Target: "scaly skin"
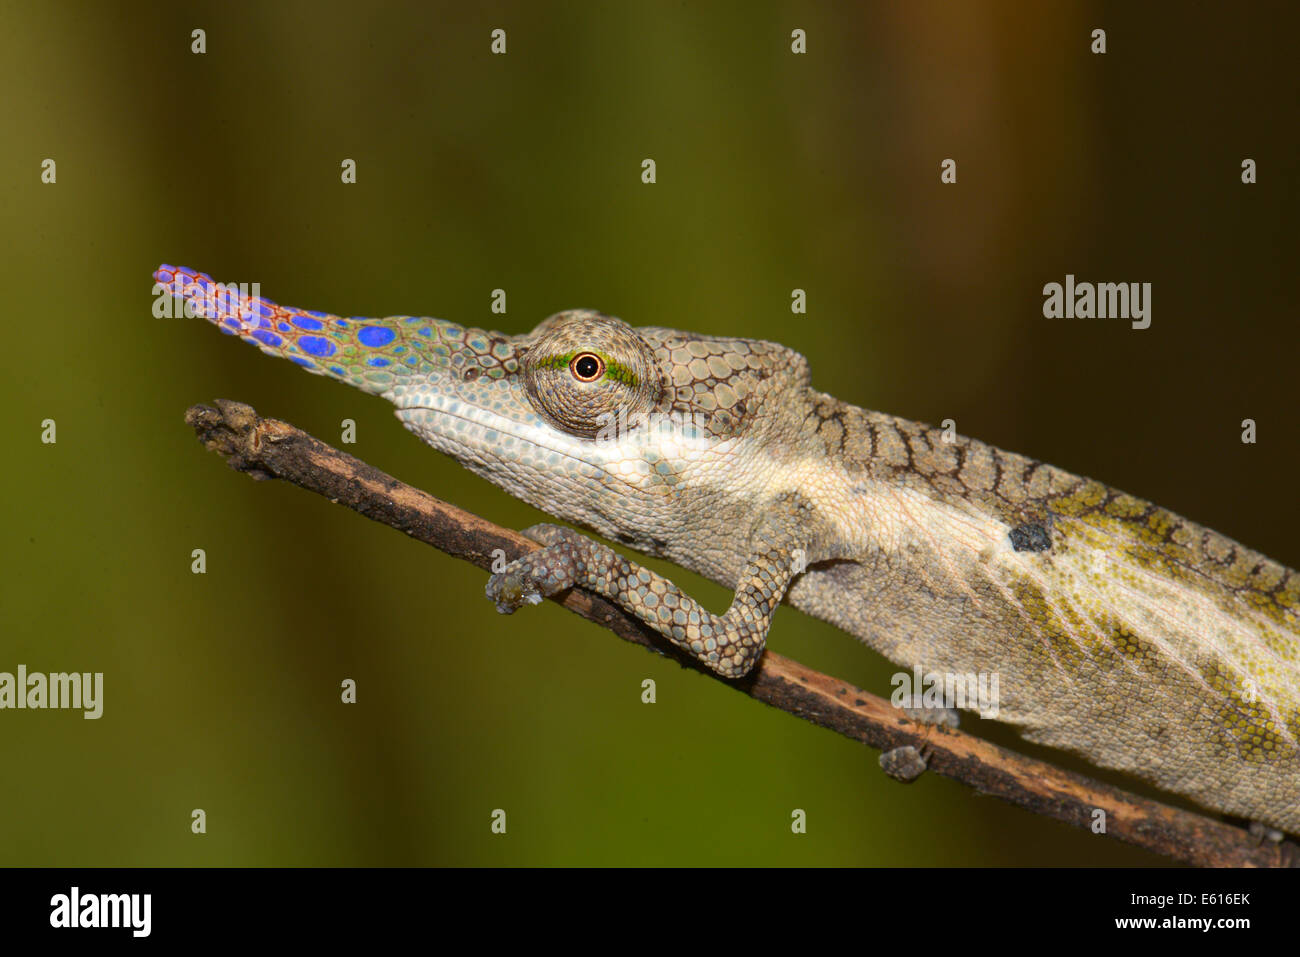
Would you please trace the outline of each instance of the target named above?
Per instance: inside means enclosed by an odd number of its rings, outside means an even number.
[[[264,304],[248,312],[210,301],[211,279],[165,265],[154,274],[221,328],[274,354],[392,401],[402,422],[428,443],[527,503],[640,551],[668,559],[736,590],[729,611],[712,615],[668,581],[571,530],[544,525],[532,534],[546,546],[491,578],[487,592],[504,612],[576,584],[610,598],[722,676],[741,677],[760,657],[773,611],[782,599],[855,635],[900,665],[942,673],[998,673],[1000,715],[1031,740],[1077,752],[1098,765],[1128,771],[1204,806],[1300,833],[1300,575],[1218,534],[1097,482],[927,426],[851,406],[812,389],[804,357],[778,344],[639,327],[591,311],[560,312],[524,336],[507,336],[426,318],[347,319]]]

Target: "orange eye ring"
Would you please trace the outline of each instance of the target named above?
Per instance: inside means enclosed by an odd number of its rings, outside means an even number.
[[[606,370],[605,361],[597,354],[590,352],[582,352],[575,355],[569,363],[569,369],[574,378],[581,382],[588,383],[596,381],[604,375]]]

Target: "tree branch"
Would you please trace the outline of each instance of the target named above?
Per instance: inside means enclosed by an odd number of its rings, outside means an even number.
[[[929,769],[1034,812],[1083,828],[1091,827],[1094,809],[1105,810],[1107,835],[1185,863],[1206,866],[1300,866],[1300,849],[1294,843],[1262,844],[1241,828],[1131,794],[999,747],[960,731],[910,721],[888,702],[768,650],[750,676],[735,682],[713,675],[609,602],[575,588],[554,597],[559,604],[621,637],[661,653],[755,699],[882,751],[910,744],[926,755]],[[496,548],[512,559],[540,546],[516,532],[495,525],[403,483],[281,421],[261,418],[249,405],[218,399],[215,408],[197,404],[187,411],[186,420],[207,448],[223,456],[232,467],[258,479],[279,478],[321,495],[458,558],[488,569]]]

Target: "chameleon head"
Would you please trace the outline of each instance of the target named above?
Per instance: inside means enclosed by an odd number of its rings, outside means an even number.
[[[612,535],[627,533],[628,515],[642,514],[649,523],[679,496],[734,484],[744,473],[741,451],[782,389],[806,386],[807,372],[803,358],[779,345],[758,341],[704,337],[661,328],[633,328],[620,319],[589,310],[574,310],[551,316],[530,333],[516,338],[467,329],[452,352],[384,393],[398,406],[398,417],[421,438],[514,495],[555,514]]]
[[[700,336],[664,328],[633,328],[619,319],[589,310],[564,311],[547,319],[528,334],[513,337],[430,318],[400,316],[381,319],[346,317],[280,306],[260,298],[244,300],[196,270],[164,265],[155,272],[156,292],[181,297],[188,311],[270,354],[394,402],[400,420],[425,441],[512,494],[553,514],[613,535],[625,532],[630,521],[662,522],[661,506],[672,506],[678,496],[740,485],[747,474],[763,472],[760,458],[741,455],[747,442],[758,446],[786,391],[805,388],[809,376],[804,358],[784,347],[761,341]]]

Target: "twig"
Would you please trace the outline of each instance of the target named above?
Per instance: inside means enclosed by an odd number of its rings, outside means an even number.
[[[961,731],[911,722],[884,700],[767,650],[752,674],[737,682],[719,678],[696,664],[611,603],[574,588],[555,597],[554,601],[626,639],[666,655],[758,700],[882,751],[909,744],[926,754],[929,769],[1034,812],[1083,828],[1091,827],[1095,809],[1105,810],[1106,835],[1186,863],[1205,866],[1300,866],[1300,849],[1294,843],[1262,844],[1241,828],[1131,794],[999,747]],[[457,557],[488,569],[497,548],[511,559],[540,546],[518,533],[495,525],[403,483],[281,421],[261,418],[249,405],[218,399],[215,408],[198,404],[187,410],[186,421],[209,449],[223,456],[232,467],[259,479],[282,478]]]

